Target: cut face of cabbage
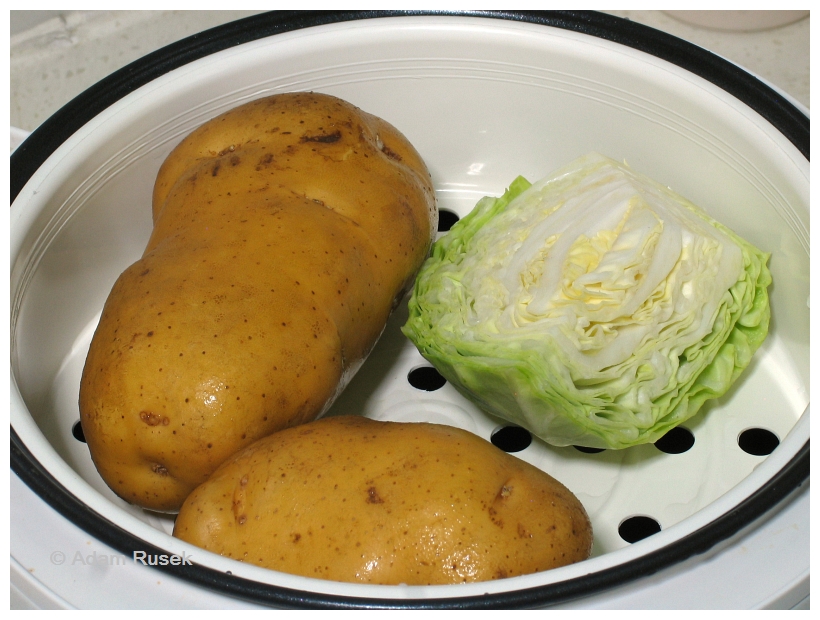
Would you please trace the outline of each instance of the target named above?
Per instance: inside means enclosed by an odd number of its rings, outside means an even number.
[[[485,198],[438,242],[417,279],[410,305],[410,317],[403,330],[423,354],[461,393],[492,414],[521,425],[551,444],[619,448],[653,441],[696,413],[705,400],[722,395],[746,366],[768,332],[769,309],[767,288],[771,281],[766,255],[672,191],[608,158],[591,153],[534,185],[519,177],[501,198]]]

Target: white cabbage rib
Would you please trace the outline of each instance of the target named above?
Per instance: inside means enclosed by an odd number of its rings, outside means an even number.
[[[575,383],[651,373],[655,378],[651,383],[659,393],[678,370],[677,357],[711,331],[720,302],[744,271],[743,253],[735,242],[672,192],[612,160],[593,154],[561,173],[536,184],[512,201],[505,211],[476,233],[473,247],[481,249],[466,256],[460,266],[464,296],[469,300],[470,316],[463,317],[462,336],[472,340],[523,339],[521,347],[534,346],[548,334],[565,355]]]

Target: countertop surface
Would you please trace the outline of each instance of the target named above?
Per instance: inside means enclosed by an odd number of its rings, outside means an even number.
[[[66,103],[91,85],[134,60],[177,40],[227,22],[251,15],[255,11],[11,11],[10,68],[10,120],[12,126],[30,132]],[[783,26],[757,31],[728,31],[691,25],[663,11],[608,11],[613,14],[669,33],[707,49],[732,61],[783,91],[808,108],[810,104],[810,17]]]

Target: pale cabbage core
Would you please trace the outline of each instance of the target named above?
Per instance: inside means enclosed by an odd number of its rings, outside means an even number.
[[[540,347],[548,336],[565,356],[574,383],[599,382],[608,378],[644,376],[641,401],[663,391],[672,379],[680,382],[678,357],[689,346],[702,340],[712,329],[719,305],[744,270],[742,251],[733,240],[666,189],[602,156],[578,173],[578,168],[534,185],[511,202],[505,210],[475,233],[470,250],[460,263],[462,308],[450,327],[470,341],[517,340],[520,347]]]

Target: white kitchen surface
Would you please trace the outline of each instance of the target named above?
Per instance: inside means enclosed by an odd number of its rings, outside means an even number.
[[[31,131],[66,103],[91,85],[134,60],[177,40],[229,21],[252,15],[251,11],[11,11],[10,68],[10,120],[13,127]],[[758,31],[726,31],[690,25],[662,11],[610,11],[610,13],[662,30],[710,50],[738,64],[786,92],[808,108],[810,103],[810,17],[784,26]]]

